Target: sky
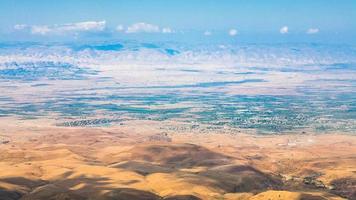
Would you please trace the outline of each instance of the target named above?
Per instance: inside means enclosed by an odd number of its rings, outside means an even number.
[[[140,39],[175,40],[184,39],[190,41],[200,40],[215,41],[226,40],[254,42],[328,42],[356,44],[356,0],[271,0],[267,1],[261,0],[128,0],[62,0],[58,1],[52,0],[0,0],[0,41],[15,41],[88,40]]]

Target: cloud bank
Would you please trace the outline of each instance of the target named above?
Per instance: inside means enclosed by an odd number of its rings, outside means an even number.
[[[114,31],[121,32],[126,34],[139,33],[157,33],[168,34],[176,32],[169,27],[165,27],[161,28],[157,25],[147,23],[143,22],[135,23],[131,25],[126,27],[120,24],[115,29],[111,29],[106,26],[106,21],[84,21],[86,22],[70,23],[65,24],[45,25],[37,25],[17,24],[12,28],[16,31],[20,31],[28,33],[33,35],[50,36],[59,36],[72,35],[77,36],[82,33],[108,33]]]
[[[182,31],[177,32],[169,27],[161,27],[157,25],[143,22],[134,23],[128,26],[120,24],[113,28],[107,27],[106,20],[100,21],[86,21],[82,22],[61,24],[47,25],[37,25],[17,24],[13,26],[13,30],[34,35],[50,36],[80,36],[85,33],[100,34],[109,35],[114,32],[118,32],[126,34],[143,33],[159,33],[163,34],[180,33],[185,33]],[[315,34],[319,33],[319,28],[310,28],[305,31],[306,34]],[[232,37],[238,35],[239,33],[237,29],[231,29],[226,33]],[[289,30],[288,26],[284,26],[279,29],[280,34],[288,34]],[[204,36],[211,36],[213,33],[209,30],[205,30],[207,31],[202,32]]]
[[[32,34],[37,35],[57,35],[74,34],[82,32],[100,32],[105,30],[106,28],[106,21],[87,21],[85,22],[72,23],[62,24],[57,24],[49,26],[50,25],[34,25],[18,24],[14,26],[15,31],[16,30],[24,30],[28,31]]]

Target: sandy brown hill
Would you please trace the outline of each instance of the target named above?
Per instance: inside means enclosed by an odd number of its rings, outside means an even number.
[[[150,136],[156,134],[130,134],[123,131],[92,129],[54,129],[48,136],[45,130],[30,132],[23,138],[23,132],[12,132],[11,142],[0,145],[0,200],[7,200],[72,200],[151,199],[188,200],[205,199],[209,200],[266,199],[326,199],[335,200],[343,197],[351,199],[355,196],[355,159],[353,153],[356,149],[356,140],[351,136],[314,136],[310,139],[313,143],[305,142],[305,138],[295,139],[296,135],[291,137],[302,145],[287,146],[291,139],[287,136],[262,137],[213,134],[192,134],[168,135],[170,141],[151,141]]]

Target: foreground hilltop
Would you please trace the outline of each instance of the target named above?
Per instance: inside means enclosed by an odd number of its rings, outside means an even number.
[[[118,199],[263,199],[355,199],[356,141],[355,136],[339,135],[317,135],[255,136],[240,134],[232,135],[213,133],[183,133],[177,134],[161,133],[151,125],[145,125],[143,121],[140,127],[129,125],[116,128],[68,128],[29,126],[23,124],[19,127],[3,124],[1,131],[2,143],[0,147],[0,200],[58,200],[71,199],[75,200],[88,199],[102,200]]]

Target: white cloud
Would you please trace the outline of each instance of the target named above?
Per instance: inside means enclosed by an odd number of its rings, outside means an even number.
[[[34,34],[45,35],[51,32],[52,30],[47,26],[32,26],[31,29],[31,33]]]
[[[14,27],[15,30],[23,30],[29,27],[27,26],[29,25],[23,24],[16,24]]]
[[[81,31],[103,31],[106,27],[106,21],[88,21],[86,22],[72,23],[60,25],[55,25],[53,28],[54,31],[62,32]]]
[[[173,32],[175,31],[168,27],[163,27],[162,29],[157,25],[147,23],[143,22],[139,22],[131,25],[127,27],[125,32],[128,33],[162,33],[166,34],[171,33],[175,33]],[[116,29],[119,31],[122,31],[120,30]]]
[[[235,29],[230,29],[229,31],[229,35],[232,36],[233,36],[237,35],[238,31]]]
[[[212,35],[212,32],[208,31],[205,31],[204,34],[205,36],[209,36]]]
[[[163,28],[162,29],[162,33],[173,33],[173,30],[171,28],[167,27]]]
[[[309,34],[315,34],[319,32],[319,29],[317,28],[309,28],[306,33]]]
[[[116,27],[116,31],[121,32],[125,30],[123,29],[125,29],[123,25],[119,25]]]
[[[288,27],[286,26],[284,26],[280,28],[280,33],[283,34],[287,34],[289,31]]]
[[[22,24],[15,25],[14,28],[16,30],[22,30],[27,29],[29,30],[31,34],[43,35],[54,34],[60,35],[69,33],[73,33],[77,34],[79,32],[97,32],[104,31],[106,27],[106,21],[87,21],[85,22],[72,23],[64,24],[57,24],[49,26],[50,25],[33,25],[33,26]]]
[[[137,23],[130,25],[132,26],[127,27],[126,33],[135,33],[144,32],[151,33],[160,32],[160,30],[159,26],[142,22],[138,23]]]

